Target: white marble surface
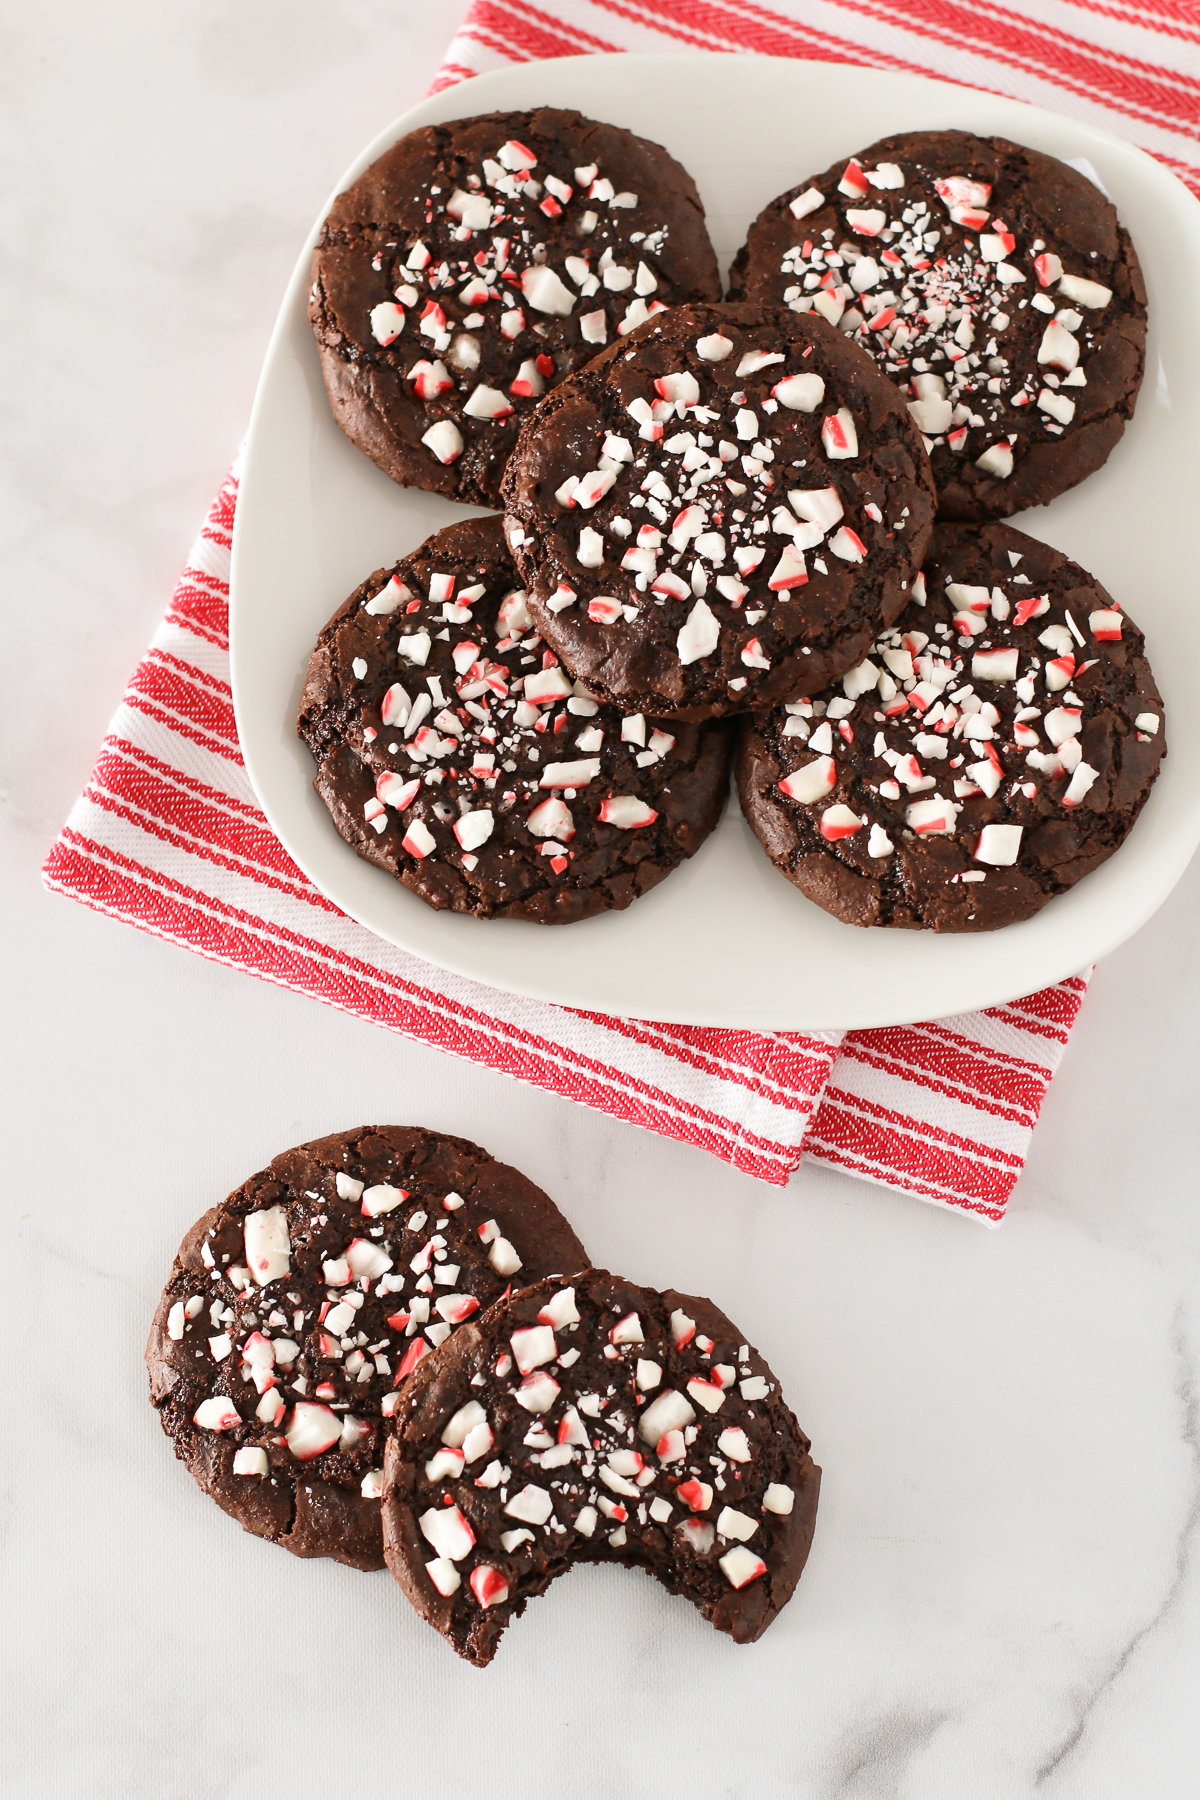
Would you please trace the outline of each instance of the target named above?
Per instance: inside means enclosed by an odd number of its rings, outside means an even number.
[[[0,14],[5,380],[2,499],[5,616],[10,638],[3,732],[5,1149],[0,1575],[7,1626],[0,1644],[0,1789],[7,1795],[262,1800],[319,1792],[536,1794],[925,1799],[1185,1797],[1198,1791],[1196,1682],[1200,1679],[1200,1333],[1198,868],[1149,927],[1099,972],[1004,1228],[994,1233],[832,1174],[805,1173],[784,1192],[763,1189],[716,1163],[186,955],[40,892],[37,872],[244,424],[279,290],[328,183],[363,140],[422,93],[462,7],[359,0],[110,1],[103,9],[49,0]],[[181,1231],[202,1208],[287,1143],[366,1118],[416,1119],[471,1135],[522,1166],[562,1201],[596,1256],[642,1279],[711,1291],[773,1360],[826,1468],[816,1546],[796,1599],[758,1647],[739,1651],[641,1577],[582,1570],[534,1605],[485,1675],[456,1663],[387,1578],[297,1561],[237,1531],[176,1466],[147,1402],[141,1351],[153,1303]]]

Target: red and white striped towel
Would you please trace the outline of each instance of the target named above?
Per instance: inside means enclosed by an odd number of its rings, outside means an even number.
[[[450,975],[387,945],[337,911],[293,865],[262,816],[241,761],[230,695],[227,637],[229,552],[237,493],[236,467],[220,490],[154,641],[131,681],[87,786],[44,867],[46,885],[159,936],[644,1127],[704,1148],[756,1178],[783,1184],[804,1157],[999,1223],[1087,985],[1083,977],[983,1013],[904,1027],[827,1036],[701,1029],[610,1018],[511,996]],[[435,85],[442,86],[514,60],[596,51],[681,47],[768,52],[927,72],[1068,111],[1137,140],[1200,192],[1200,23],[1184,0],[1143,0],[1139,8],[1050,0],[990,9],[942,0],[795,0],[772,9],[737,0],[548,0],[474,0]]]

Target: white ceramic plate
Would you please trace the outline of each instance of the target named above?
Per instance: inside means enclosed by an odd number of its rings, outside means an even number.
[[[1193,692],[1200,654],[1197,558],[1189,548],[1198,468],[1194,413],[1200,352],[1194,301],[1200,290],[1200,206],[1150,157],[1077,122],[984,93],[908,76],[819,63],[737,56],[618,55],[522,64],[443,91],[386,128],[339,181],[338,193],[399,136],[419,125],[491,110],[558,104],[629,128],[665,145],[695,176],[724,269],[765,201],[806,174],[892,130],[956,127],[1006,136],[1066,159],[1086,158],[1116,203],[1142,258],[1151,300],[1147,375],[1134,421],[1105,468],[1073,492],[1015,522],[1090,568],[1143,627],[1168,712],[1170,753],[1143,815],[1120,853],[1031,921],[975,937],[860,930],[839,923],[804,898],[770,866],[731,800],[720,826],[697,856],[629,910],[559,929],[436,912],[347,849],[312,789],[313,765],[292,724],[316,632],[359,581],[467,510],[428,494],[396,488],[333,424],[305,311],[312,237],[302,250],[271,341],[253,413],[233,543],[231,650],[236,717],[247,768],[266,815],[296,862],[332,901],[384,939],[482,983],[572,1006],[673,1022],[788,1031],[873,1026],[944,1016],[1011,999],[1076,972],[1123,941],[1163,902],[1200,840],[1200,707]]]

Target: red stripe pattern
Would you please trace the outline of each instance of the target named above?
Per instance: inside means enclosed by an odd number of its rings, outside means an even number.
[[[474,0],[439,75],[438,87],[517,61],[597,52],[691,49],[791,56],[935,76],[1050,108],[1126,138],[1160,159],[1200,196],[1200,12],[1182,0],[1139,0],[1138,5],[1089,0],[1020,0],[1008,6],[972,0],[786,0],[772,7],[745,0],[558,0],[549,7],[522,0]]]
[[[242,764],[231,698],[228,657],[228,572],[237,490],[236,466],[216,497],[153,643],[132,677],[85,790],[44,866],[45,885],[126,923],[444,1050],[711,1153],[754,1178],[783,1185],[805,1158],[993,1223],[1000,1222],[1086,988],[1084,976],[984,1013],[899,1028],[824,1035],[713,1030],[607,1017],[504,994],[458,978],[384,944],[329,903],[286,855],[259,808]],[[1063,110],[1136,140],[1200,192],[1200,20],[1181,0],[1145,0],[1133,6],[1045,0],[984,8],[967,0],[794,0],[774,8],[739,0],[609,0],[475,0],[433,86],[436,90],[508,62],[584,53],[688,47],[786,55],[935,74]]]

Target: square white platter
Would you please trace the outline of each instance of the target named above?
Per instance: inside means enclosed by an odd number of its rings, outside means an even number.
[[[628,54],[522,64],[446,89],[386,127],[340,179],[336,194],[407,130],[459,116],[553,104],[618,124],[665,145],[695,176],[724,272],[759,209],[786,186],[892,131],[954,127],[1011,138],[1067,160],[1084,159],[1114,200],[1140,255],[1150,294],[1147,375],[1133,421],[1106,467],[1070,494],[1013,521],[1089,568],[1142,627],[1165,701],[1169,756],[1136,828],[1112,860],[1033,919],[989,934],[950,936],[847,927],[809,902],[770,866],[731,799],[719,827],[696,856],[628,910],[562,928],[438,913],[348,849],[312,789],[313,763],[293,727],[303,677],[319,629],[360,581],[468,511],[436,496],[396,487],[333,424],[306,311],[310,256],[326,206],[299,256],[267,354],[253,413],[236,515],[231,602],[231,656],[235,710],[246,767],[267,818],[296,863],[331,901],[383,939],[478,982],[579,1008],[667,1022],[745,1029],[808,1031],[879,1026],[956,1014],[1013,999],[1077,972],[1124,941],[1165,900],[1200,840],[1200,709],[1189,699],[1200,663],[1199,561],[1186,533],[1200,474],[1195,428],[1200,342],[1193,301],[1200,290],[1200,206],[1174,177],[1144,153],[1075,121],[981,92],[911,76],[823,63],[741,56]]]

